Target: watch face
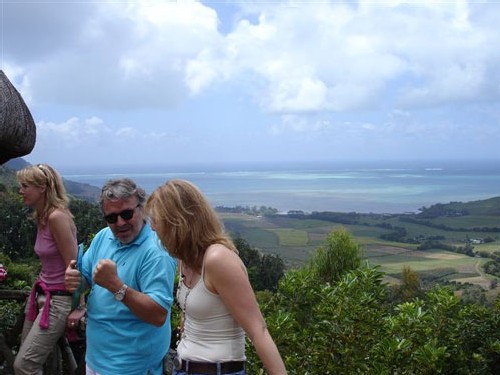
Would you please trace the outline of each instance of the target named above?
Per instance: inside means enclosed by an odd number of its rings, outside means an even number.
[[[117,301],[121,301],[124,299],[126,291],[128,287],[128,286],[124,284],[118,291],[114,293],[114,297]]]

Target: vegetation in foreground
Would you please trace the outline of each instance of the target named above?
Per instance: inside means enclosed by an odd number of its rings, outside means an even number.
[[[494,305],[489,307],[475,303],[466,304],[448,288],[436,286],[426,291],[422,289],[417,275],[408,268],[400,286],[390,287],[382,282],[384,274],[376,268],[362,265],[359,246],[354,242],[348,232],[342,230],[331,233],[307,266],[287,271],[274,294],[260,292],[259,296],[268,326],[285,360],[289,374],[458,374],[497,374],[500,370],[500,298]],[[249,360],[249,374],[264,374],[252,347],[248,344]]]

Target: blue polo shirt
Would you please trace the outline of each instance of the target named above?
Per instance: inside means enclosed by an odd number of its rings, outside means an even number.
[[[87,324],[86,335],[87,339],[86,362],[90,368],[104,375],[124,375],[161,374],[161,362],[169,348],[171,335],[170,314],[173,301],[173,287],[176,269],[176,262],[164,249],[150,225],[146,223],[137,237],[132,243],[122,245],[114,236],[109,228],[102,229],[95,237],[83,257],[81,272],[91,287],[87,304]],[[121,302],[115,300],[112,293],[93,282],[92,274],[100,259],[109,259],[117,263],[117,273],[121,280],[130,287],[146,294],[168,311],[168,318],[163,326],[157,327],[141,320]]]

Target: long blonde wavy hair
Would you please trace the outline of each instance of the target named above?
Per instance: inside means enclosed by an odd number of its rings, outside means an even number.
[[[168,181],[153,192],[149,197],[146,203],[146,212],[151,219],[154,227],[162,243],[170,254],[194,270],[201,270],[204,254],[209,246],[215,244],[221,244],[233,251],[238,252],[233,242],[225,232],[221,221],[203,193],[193,184],[189,181],[176,179]]]
[[[59,209],[67,213],[72,218],[74,217],[69,210],[69,200],[61,177],[57,171],[47,164],[39,164],[26,167],[16,173],[17,180],[20,184],[24,183],[36,186],[41,188],[45,188],[45,202],[44,207],[40,210],[33,210],[33,216],[34,220],[43,227],[47,222],[48,217],[53,210]]]

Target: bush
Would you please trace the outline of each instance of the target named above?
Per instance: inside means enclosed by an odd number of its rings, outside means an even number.
[[[290,375],[321,374],[373,374],[402,375],[447,374],[452,375],[479,374],[486,375],[500,373],[500,299],[492,309],[475,303],[463,304],[450,288],[438,287],[426,292],[411,293],[406,296],[408,300],[393,307],[386,303],[388,287],[382,283],[384,274],[373,268],[360,267],[344,272],[338,281],[325,282],[313,266],[288,271],[280,281],[277,292],[273,295],[262,295],[259,299],[270,332],[282,356]],[[247,369],[249,374],[261,374],[265,373],[252,345],[247,341]],[[350,241],[344,241],[347,247],[340,246],[336,248],[340,257],[347,255],[352,249]]]
[[[355,269],[361,265],[362,256],[360,246],[355,242],[349,232],[345,229],[342,229],[329,232],[324,244],[319,247],[312,256],[311,267],[312,270],[322,282],[337,282],[345,273]]]

